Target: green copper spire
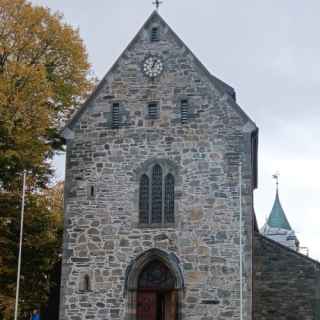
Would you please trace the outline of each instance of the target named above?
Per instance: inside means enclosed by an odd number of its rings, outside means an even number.
[[[275,174],[273,177],[277,180],[276,184],[277,186],[276,191],[276,195],[272,210],[267,221],[267,225],[270,227],[275,228],[279,228],[288,230],[292,230],[290,225],[287,219],[284,211],[279,200],[278,187],[279,181],[278,183],[279,174]]]

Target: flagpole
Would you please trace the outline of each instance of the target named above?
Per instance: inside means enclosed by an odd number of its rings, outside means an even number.
[[[23,175],[23,182],[22,199],[21,212],[20,231],[19,251],[18,262],[17,280],[16,291],[15,310],[14,316],[14,320],[17,320],[18,314],[18,307],[19,295],[20,283],[21,263],[22,244],[23,236],[23,231],[24,213],[25,199],[26,179],[26,170],[24,170]]]

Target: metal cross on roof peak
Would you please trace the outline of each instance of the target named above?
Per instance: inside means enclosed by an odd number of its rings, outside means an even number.
[[[276,181],[276,185],[278,191],[279,182],[279,179],[280,173],[278,171],[272,176]]]
[[[156,6],[156,10],[159,10],[160,5],[164,2],[162,1],[156,0],[152,3]]]

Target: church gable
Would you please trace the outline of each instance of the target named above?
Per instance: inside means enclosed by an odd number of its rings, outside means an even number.
[[[82,311],[79,293],[92,291],[90,298],[93,307],[89,309],[91,317],[99,317],[101,310],[99,305],[104,304],[105,318],[131,319],[208,319],[208,313],[222,319],[239,314],[239,246],[243,246],[244,261],[243,270],[243,312],[250,315],[252,207],[251,133],[255,126],[236,104],[233,89],[211,75],[161,18],[154,12],[87,102],[68,125],[66,130],[73,135],[67,145],[65,212],[66,216],[64,266],[65,292],[62,301],[62,319],[69,319]],[[241,218],[243,218],[243,241],[239,244],[242,227]],[[146,300],[150,301],[151,308],[142,308]],[[94,270],[94,280],[88,270]],[[73,298],[80,303],[69,303]],[[147,309],[153,314],[144,314]]]
[[[219,109],[217,115],[225,118],[225,114],[234,114],[233,118],[238,117],[238,123],[253,123],[235,102],[235,90],[222,81],[211,75],[208,71],[159,15],[156,10],[150,17],[86,102],[65,127],[64,133],[66,137],[71,130],[79,125],[79,120],[84,122],[85,126],[99,122],[101,127],[109,128],[134,127],[148,126],[151,120],[165,120],[157,123],[164,127],[196,118],[208,111],[212,106]],[[163,115],[165,119],[161,118],[163,110],[170,111]]]

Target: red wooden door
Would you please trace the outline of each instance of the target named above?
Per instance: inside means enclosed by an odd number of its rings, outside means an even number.
[[[155,292],[138,292],[137,301],[137,320],[157,320],[157,296]]]

